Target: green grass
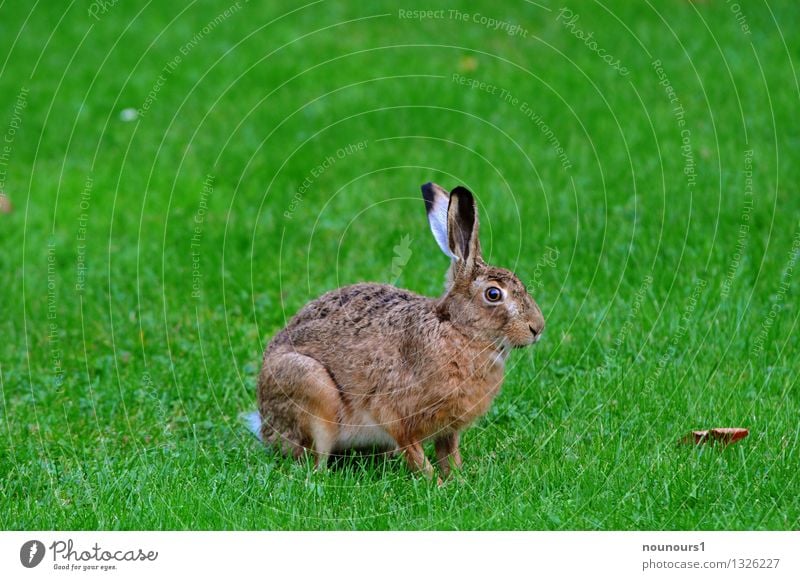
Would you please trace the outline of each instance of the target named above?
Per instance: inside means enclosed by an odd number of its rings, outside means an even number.
[[[794,529],[800,525],[798,345],[798,217],[800,213],[797,117],[800,14],[792,1],[742,4],[749,35],[725,2],[575,3],[578,21],[557,20],[560,3],[415,3],[418,8],[459,8],[469,19],[400,19],[393,3],[321,3],[290,8],[242,2],[237,10],[201,31],[231,4],[198,2],[185,7],[120,2],[94,20],[85,2],[66,7],[7,2],[0,7],[0,132],[8,136],[20,90],[26,105],[5,162],[2,187],[16,208],[0,217],[0,528],[11,529]],[[428,231],[418,186],[428,180],[469,186],[479,196],[484,251],[493,263],[512,268],[529,284],[548,321],[546,336],[535,349],[513,353],[504,387],[490,413],[463,436],[464,474],[440,488],[409,475],[401,461],[353,459],[325,472],[270,456],[246,431],[236,417],[254,407],[256,375],[265,343],[304,302],[334,287],[363,280],[389,281],[396,247],[408,235],[410,254],[396,284],[430,296],[440,293],[446,264]],[[678,446],[675,441],[690,429],[747,426],[751,437],[729,448]],[[510,35],[470,19],[476,13],[523,26],[527,34]],[[576,35],[580,29],[630,72],[624,76]],[[495,93],[454,83],[454,73],[497,86]],[[684,157],[675,104],[684,108],[690,158]],[[147,107],[138,121],[123,122],[120,111]],[[366,141],[364,150],[336,158],[337,149]],[[330,155],[337,161],[320,175],[312,171]],[[183,57],[173,72],[161,72],[177,55]],[[746,193],[748,164],[752,164],[752,197]],[[292,198],[311,175],[301,199]]]

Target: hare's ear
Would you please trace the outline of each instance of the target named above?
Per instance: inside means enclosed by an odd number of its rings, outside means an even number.
[[[451,252],[466,268],[465,272],[470,272],[475,263],[480,257],[480,246],[478,238],[479,225],[477,211],[473,195],[469,190],[462,186],[458,186],[451,191],[448,209],[448,245]]]
[[[422,193],[431,230],[436,241],[440,248],[450,259],[456,259],[450,248],[448,234],[448,207],[450,203],[450,195],[443,188],[436,184],[431,182],[421,186]]]

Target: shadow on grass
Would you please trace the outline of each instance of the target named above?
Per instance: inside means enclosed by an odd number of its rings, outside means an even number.
[[[396,452],[370,448],[358,448],[331,454],[327,464],[328,469],[335,472],[360,473],[380,477],[385,474],[399,472],[404,466]]]
[[[308,473],[312,472],[323,473],[328,472],[340,475],[362,478],[366,477],[376,481],[388,477],[398,477],[408,473],[404,460],[396,451],[372,448],[357,448],[331,453],[324,469],[316,469],[314,455],[309,450],[298,458],[283,454],[266,445],[264,449],[273,467],[279,467],[290,472],[298,470]]]

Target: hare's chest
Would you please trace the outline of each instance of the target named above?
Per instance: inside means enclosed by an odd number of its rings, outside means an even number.
[[[503,365],[494,364],[492,360],[487,360],[485,364],[475,366],[454,387],[450,394],[449,403],[443,413],[454,426],[462,426],[467,425],[483,415],[488,411],[502,384],[504,376],[504,370]]]

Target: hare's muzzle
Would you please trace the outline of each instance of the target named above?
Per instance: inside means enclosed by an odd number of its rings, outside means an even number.
[[[531,343],[535,343],[539,341],[545,328],[545,323],[543,315],[537,305],[534,304],[534,310],[528,323],[528,327],[532,335],[532,339]]]

